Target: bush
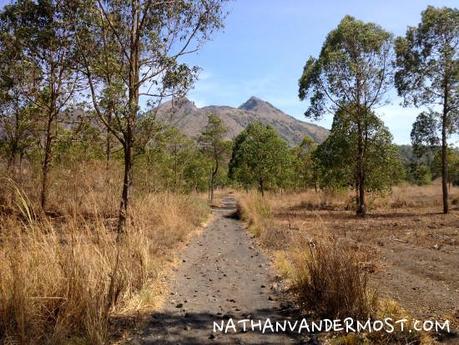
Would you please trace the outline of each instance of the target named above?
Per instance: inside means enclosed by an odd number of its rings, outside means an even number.
[[[367,319],[375,308],[376,297],[367,291],[367,276],[360,266],[354,250],[341,246],[334,241],[326,241],[309,244],[309,250],[303,251],[302,255],[296,255],[293,259],[294,274],[292,278],[293,290],[301,306],[308,310],[313,311],[318,317],[339,318],[352,317],[358,319]]]
[[[205,201],[195,196],[170,193],[159,193],[133,196],[131,213],[133,222],[129,224],[127,233],[117,242],[113,224],[116,206],[102,202],[109,199],[114,190],[102,188],[106,185],[106,179],[99,175],[86,178],[81,175],[67,184],[67,191],[62,183],[57,197],[50,198],[50,204],[55,206],[57,217],[49,217],[33,211],[40,208],[11,180],[0,189],[0,200],[9,200],[0,209],[2,220],[0,224],[0,344],[66,344],[93,345],[106,344],[110,336],[109,323],[119,314],[137,314],[138,310],[154,307],[155,287],[167,260],[172,256],[177,244],[202,222],[208,213]],[[79,191],[78,196],[63,198],[73,186]]]

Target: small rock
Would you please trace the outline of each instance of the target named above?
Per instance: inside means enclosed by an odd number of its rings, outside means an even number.
[[[215,335],[214,334],[210,334],[208,338],[209,339],[214,339],[215,337]]]
[[[176,308],[182,308],[183,306],[183,304],[182,303],[178,303],[176,306]]]

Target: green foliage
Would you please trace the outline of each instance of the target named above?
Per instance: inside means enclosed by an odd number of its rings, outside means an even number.
[[[419,185],[426,185],[431,183],[432,181],[432,176],[431,167],[427,165],[424,163],[412,163],[409,167],[409,172],[408,176],[409,178],[409,182]]]
[[[459,153],[457,149],[449,148],[447,152],[448,168],[448,182],[457,185],[459,182]],[[441,170],[442,166],[441,161],[441,150],[437,149],[434,153],[431,168],[433,178],[437,178],[441,176]]]
[[[161,127],[151,139],[145,147],[144,151],[136,156],[135,162],[138,179],[145,189],[152,191],[159,190],[190,191],[194,190],[201,191],[206,190],[208,186],[208,178],[211,162],[200,150],[196,142],[190,139],[176,129],[167,127]]]
[[[55,163],[64,166],[69,166],[69,164],[80,164],[92,160],[103,160],[104,156],[103,148],[104,142],[100,129],[92,125],[87,121],[82,121],[79,125],[72,129],[60,128],[54,144]]]
[[[396,61],[398,68],[395,77],[395,82],[399,95],[403,97],[406,104],[422,105],[441,104],[444,98],[445,90],[447,91],[451,110],[450,116],[457,116],[457,110],[459,94],[459,65],[458,61],[459,55],[458,47],[459,43],[459,10],[451,8],[437,8],[430,6],[421,14],[421,21],[417,27],[409,27],[405,36],[396,39],[396,49],[397,57]],[[448,120],[448,126],[452,125],[454,121]]]
[[[411,145],[401,145],[397,147],[403,168],[404,176],[404,180],[410,183],[418,185],[424,185],[432,183],[432,175],[431,168],[433,157],[432,150],[422,150],[422,153],[415,151]]]
[[[210,176],[209,186],[210,194],[210,200],[213,201],[213,193],[217,178],[222,174],[222,167],[227,165],[228,156],[231,149],[231,141],[225,141],[225,135],[227,130],[222,121],[218,116],[211,114],[208,117],[208,122],[198,140],[199,145],[204,155],[209,158],[212,164],[209,174]]]
[[[375,116],[372,110],[377,104],[382,104],[384,95],[392,85],[393,74],[392,63],[393,42],[392,35],[374,23],[366,23],[349,16],[345,16],[336,28],[329,33],[323,45],[318,58],[310,57],[306,63],[299,81],[299,96],[301,100],[309,99],[309,106],[305,113],[305,117],[319,119],[326,113],[346,112],[345,127],[351,129],[353,138],[340,135],[330,141],[333,147],[322,147],[322,150],[333,152],[341,151],[352,156],[336,157],[339,161],[332,161],[319,151],[322,161],[328,159],[333,164],[343,164],[347,160],[351,163],[355,162],[356,169],[351,172],[340,169],[336,171],[325,171],[329,177],[324,180],[331,182],[333,188],[348,178],[345,177],[353,174],[355,185],[359,193],[357,215],[364,216],[366,212],[365,192],[367,188],[366,183],[371,180],[368,175],[377,173],[370,170],[377,166],[365,161],[371,147],[367,147],[367,137],[371,137],[371,124]],[[348,164],[345,170],[352,170],[353,164]]]
[[[316,182],[318,178],[317,174],[317,170],[314,164],[313,156],[315,151],[317,148],[317,144],[309,137],[305,137],[301,143],[301,144],[291,149],[291,152],[293,160],[293,170],[294,176],[292,180],[293,184],[296,188],[302,188],[304,189],[309,187],[316,186]]]
[[[273,189],[281,187],[287,187],[291,181],[292,171],[292,157],[287,144],[284,140],[280,138],[275,129],[270,126],[256,122],[248,125],[246,129],[239,134],[234,140],[232,156],[229,165],[229,174],[230,178],[247,188],[256,185],[262,193],[267,189]]]
[[[423,112],[418,115],[415,122],[413,124],[411,134],[411,140],[413,147],[413,151],[417,156],[421,156],[434,147],[438,146],[440,143],[439,137],[441,128],[439,127],[438,118],[442,116],[432,110],[428,110],[430,111]]]
[[[395,82],[399,95],[403,97],[406,104],[435,106],[442,109],[438,111],[430,110],[419,115],[415,123],[411,134],[413,143],[417,151],[426,143],[431,146],[441,141],[441,172],[442,178],[443,212],[448,214],[448,139],[451,134],[457,132],[459,123],[459,49],[459,10],[454,8],[437,8],[430,6],[421,14],[421,21],[418,26],[408,28],[405,37],[401,37],[396,40],[397,65],[398,69],[396,75]]]
[[[357,130],[346,111],[336,112],[330,135],[317,149],[314,154],[314,159],[318,172],[319,183],[322,188],[340,189],[356,185],[356,163],[354,158],[357,153]],[[375,114],[368,114],[366,126],[368,134],[365,139],[364,165],[366,173],[366,191],[383,191],[399,181],[401,177],[402,168],[397,148],[392,143],[392,135]]]
[[[336,110],[346,104],[355,103],[366,108],[370,108],[381,100],[384,93],[392,84],[390,63],[392,47],[392,36],[376,24],[370,23],[365,23],[350,16],[345,16],[336,28],[329,33],[324,43],[318,58],[311,57],[307,60],[301,77],[299,81],[299,96],[301,100],[309,98],[310,105],[305,114],[308,118],[321,118],[330,106]]]

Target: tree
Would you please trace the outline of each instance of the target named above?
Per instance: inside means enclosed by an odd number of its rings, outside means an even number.
[[[459,154],[458,150],[448,147],[447,157],[448,165],[448,182],[449,186],[453,185],[457,185],[458,179],[459,169]],[[442,176],[442,159],[441,150],[436,150],[433,159],[431,168],[434,178]]]
[[[338,189],[352,186],[356,189],[357,199],[357,205],[359,200],[358,196],[359,188],[358,174],[353,163],[357,152],[358,131],[348,112],[341,110],[335,114],[330,134],[324,142],[320,144],[314,154],[314,160],[316,164],[320,186],[324,188]],[[364,141],[365,152],[364,161],[364,168],[367,174],[365,187],[367,191],[383,191],[387,189],[400,179],[401,163],[397,148],[392,143],[392,137],[389,131],[378,117],[373,113],[367,115],[367,134]]]
[[[284,187],[290,181],[291,173],[292,158],[287,144],[284,140],[280,138],[275,129],[270,126],[255,122],[248,125],[246,129],[237,136],[234,141],[232,155],[229,165],[229,174],[230,178],[242,184],[247,188],[253,185],[257,185],[260,192],[264,195],[264,191],[268,188]]]
[[[309,136],[305,136],[303,140],[299,145],[292,148],[291,151],[294,161],[293,160],[294,177],[295,185],[300,188],[307,188],[312,186],[316,187],[317,176],[313,158],[314,153],[317,148],[317,144]]]
[[[226,157],[229,152],[231,145],[230,141],[225,141],[224,138],[227,130],[222,121],[218,116],[211,114],[208,117],[208,122],[198,140],[198,141],[203,153],[212,160],[212,164],[209,182],[209,200],[212,205],[214,198],[214,193],[215,181],[219,171],[220,167],[226,159]]]
[[[441,145],[443,212],[448,214],[448,137],[458,129],[459,109],[459,10],[450,8],[435,8],[430,6],[421,14],[421,23],[416,27],[409,27],[405,36],[396,39],[396,63],[398,68],[395,77],[395,84],[399,95],[404,98],[404,104],[418,106],[426,105],[434,107],[440,111],[431,110],[420,114],[413,128],[412,136],[413,144],[417,145],[423,141],[427,141],[431,144],[438,141]]]
[[[79,81],[78,75],[73,68],[75,49],[72,24],[68,19],[64,2],[51,0],[45,1],[20,0],[10,5],[6,6],[0,16],[0,24],[2,36],[2,48],[5,42],[14,42],[15,48],[21,52],[16,56],[21,60],[11,63],[17,63],[30,71],[33,82],[32,87],[22,88],[20,92],[35,108],[35,121],[43,123],[43,141],[42,176],[40,200],[42,208],[46,209],[49,181],[49,173],[52,161],[52,154],[58,120],[62,112],[69,103]]]
[[[155,131],[155,135],[138,155],[136,159],[136,178],[151,192],[163,189],[178,191],[200,191],[207,190],[208,186],[208,171],[210,170],[212,162],[203,154],[195,141],[187,137],[175,128],[171,127],[163,126]]]
[[[197,51],[214,30],[222,27],[222,4],[225,0],[175,0],[171,1],[131,0],[122,2],[114,0],[105,1],[97,0],[82,0],[72,5],[78,34],[75,39],[82,53],[79,57],[82,72],[86,75],[93,108],[98,117],[115,138],[121,143],[124,155],[124,173],[118,220],[118,233],[124,232],[128,215],[129,196],[133,177],[133,148],[135,144],[138,118],[142,115],[140,104],[157,108],[163,98],[182,95],[190,88],[198,70],[179,61],[180,57]],[[101,66],[105,66],[107,59],[116,74],[109,79],[100,72]],[[110,48],[98,53],[98,48],[108,45],[103,41],[110,42]],[[111,103],[109,112],[109,102],[116,99],[116,104]],[[108,116],[114,116],[111,121]]]
[[[365,139],[368,135],[369,125],[369,119],[375,106],[382,103],[384,96],[392,82],[392,36],[376,24],[363,22],[349,16],[345,16],[337,27],[329,33],[324,43],[318,58],[311,57],[307,60],[301,77],[299,81],[299,98],[303,100],[308,98],[310,103],[305,115],[310,118],[319,119],[327,112],[334,113],[339,110],[347,113],[352,124],[356,126],[356,147],[354,159],[359,195],[357,214],[364,217],[366,213],[365,190],[367,174]]]
[[[33,66],[29,64],[23,64],[24,60],[21,46],[17,41],[15,36],[8,32],[7,28],[3,27],[0,30],[0,141],[7,156],[7,162],[8,170],[16,168],[17,162],[19,157],[19,166],[22,162],[22,159],[33,142],[36,134],[34,130],[33,114],[34,110],[32,102],[26,96],[22,90],[33,87],[34,81],[32,77],[34,74]]]

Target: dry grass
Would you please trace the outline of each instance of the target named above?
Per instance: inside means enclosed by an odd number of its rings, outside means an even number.
[[[319,221],[315,229],[321,236],[311,237],[302,236],[298,229],[290,224],[287,229],[281,227],[275,222],[273,210],[275,203],[282,202],[287,195],[277,195],[273,197],[263,198],[257,193],[240,194],[240,206],[242,214],[242,218],[248,222],[249,229],[265,248],[275,250],[278,268],[281,273],[289,282],[299,304],[305,309],[314,312],[315,316],[332,318],[351,317],[366,319],[372,312],[375,302],[374,296],[368,292],[366,273],[361,267],[359,253],[343,243],[338,243],[337,239]],[[308,205],[330,205],[332,201],[330,195],[325,195],[326,201],[318,197],[302,200],[301,207]]]
[[[273,255],[278,270],[294,293],[295,300],[306,310],[318,316],[333,318],[352,316],[363,317],[368,314],[373,318],[395,317],[403,312],[407,315],[437,315],[438,319],[445,319],[442,311],[455,306],[447,299],[450,295],[433,294],[428,288],[434,278],[438,281],[437,288],[447,286],[449,293],[455,289],[454,276],[458,270],[453,264],[459,237],[457,206],[459,188],[451,188],[450,195],[452,213],[446,216],[441,213],[441,187],[436,184],[429,186],[398,186],[385,195],[368,195],[370,215],[363,220],[354,216],[353,191],[336,193],[308,191],[300,193],[267,193],[263,199],[256,193],[239,193],[241,213],[261,245]],[[335,344],[405,344],[410,343],[429,344],[434,342],[429,334],[414,332],[396,332],[390,335],[379,333],[335,337]],[[383,272],[395,269],[394,278],[389,287]],[[383,293],[376,300],[374,289],[384,287]],[[399,304],[408,305],[411,313],[405,312]],[[422,260],[419,265],[412,259],[422,255]],[[436,267],[435,272],[428,271],[426,267]],[[419,274],[417,281],[412,278]],[[426,286],[424,290],[418,286]]]
[[[292,257],[292,264],[295,269],[294,273],[291,277],[292,281],[292,288],[300,305],[307,310],[312,310],[316,316],[323,317],[344,318],[348,317],[363,320],[371,316],[376,307],[376,295],[367,289],[367,277],[366,273],[359,264],[358,257],[352,249],[338,244],[331,239],[325,239],[319,242],[310,244],[309,249],[305,249],[302,255],[296,255]]]
[[[6,344],[105,344],[110,337],[110,322],[121,315],[125,316],[153,306],[155,302],[155,287],[167,260],[171,260],[174,248],[205,219],[208,213],[206,202],[199,197],[166,193],[153,195],[143,194],[137,191],[132,203],[132,221],[122,241],[117,242],[113,227],[116,218],[117,194],[115,178],[109,179],[104,169],[94,164],[90,174],[83,171],[63,172],[53,185],[50,203],[51,217],[42,215],[35,203],[36,197],[32,191],[30,199],[25,191],[33,188],[33,178],[19,186],[11,181],[3,179],[2,197],[2,222],[0,226],[0,342]]]

